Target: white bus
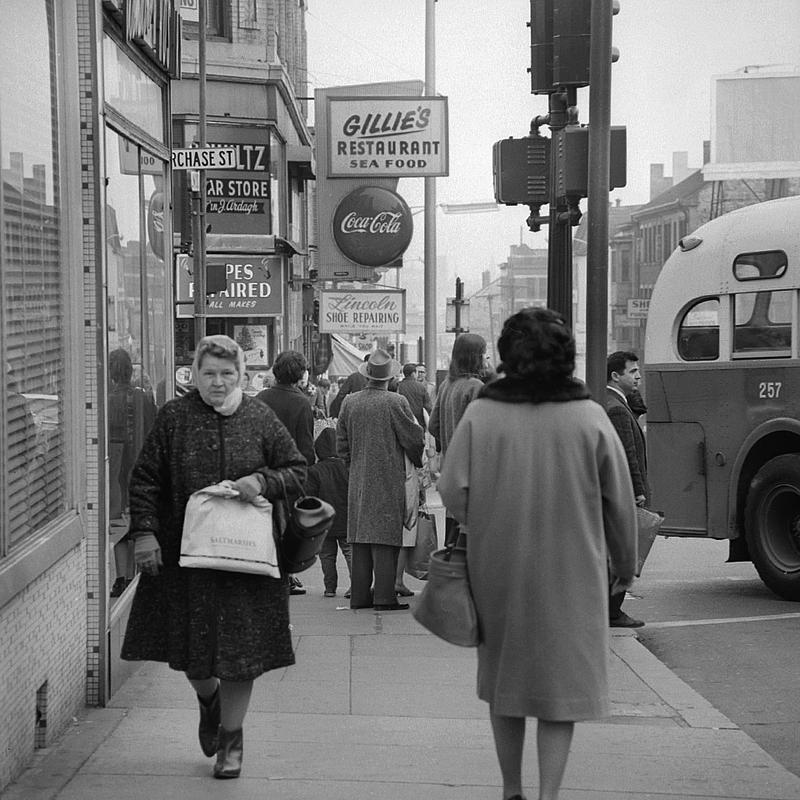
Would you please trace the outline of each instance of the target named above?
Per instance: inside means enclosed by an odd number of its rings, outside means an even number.
[[[665,513],[662,535],[731,539],[731,560],[752,560],[763,582],[780,597],[800,601],[800,196],[752,205],[718,217],[682,239],[658,276],[649,307],[645,350],[648,468],[653,497],[652,507]]]

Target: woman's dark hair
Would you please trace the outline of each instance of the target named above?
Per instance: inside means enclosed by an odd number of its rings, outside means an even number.
[[[280,353],[276,358],[272,368],[277,383],[286,385],[295,383],[300,380],[308,368],[307,360],[303,354],[297,351],[288,350]]]
[[[563,384],[571,378],[575,365],[575,341],[569,328],[560,314],[547,308],[531,307],[520,310],[505,321],[498,343],[498,351],[502,362],[497,369],[510,377],[531,379],[552,385]]]
[[[127,384],[131,382],[133,371],[132,361],[128,352],[121,347],[112,351],[109,355],[109,376],[112,382],[116,384]]]
[[[452,351],[448,374],[451,379],[468,376],[480,377],[483,373],[485,365],[484,360],[487,344],[482,336],[470,333],[463,333],[456,338]]]

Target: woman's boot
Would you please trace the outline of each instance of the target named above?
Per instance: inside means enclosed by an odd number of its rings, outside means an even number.
[[[241,771],[243,752],[243,729],[228,731],[220,725],[219,730],[219,743],[217,753],[217,759],[212,776],[219,779],[238,778]]]
[[[198,699],[200,710],[200,718],[198,731],[200,744],[203,752],[207,757],[213,757],[218,751],[218,730],[220,726],[220,694],[218,686],[210,700],[204,701],[198,694]]]

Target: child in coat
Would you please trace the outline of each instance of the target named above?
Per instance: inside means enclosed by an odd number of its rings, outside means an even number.
[[[351,569],[351,548],[347,541],[348,487],[348,468],[345,462],[336,456],[336,438],[335,429],[328,427],[320,432],[314,444],[317,462],[308,468],[305,490],[308,494],[316,496],[329,503],[334,507],[336,514],[332,527],[328,532],[319,555],[324,579],[324,597],[335,597],[338,584],[338,573],[336,564],[339,548],[343,554],[349,573]],[[349,588],[345,593],[345,597],[349,597]]]

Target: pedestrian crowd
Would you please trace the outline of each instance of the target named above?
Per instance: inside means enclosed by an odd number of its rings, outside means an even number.
[[[240,345],[225,335],[206,336],[197,346],[192,371],[194,389],[163,405],[144,439],[127,487],[133,556],[139,576],[122,649],[124,660],[158,660],[183,673],[197,695],[201,752],[214,759],[214,778],[237,778],[242,770],[245,719],[255,677],[294,663],[289,621],[289,597],[307,592],[296,575],[272,576],[179,566],[180,547],[187,504],[192,494],[214,484],[225,483],[242,503],[283,503],[290,485],[331,505],[336,515],[318,551],[326,598],[335,598],[342,588],[352,610],[406,611],[415,593],[404,581],[418,552],[428,489],[435,484],[445,507],[444,547],[464,549],[480,633],[477,693],[488,705],[505,800],[522,800],[522,745],[527,717],[537,718],[540,799],[557,799],[576,722],[609,714],[607,663],[609,628],[644,625],[621,610],[636,569],[636,507],[650,504],[637,354],[619,351],[608,357],[606,397],[599,404],[575,375],[575,340],[561,316],[545,308],[527,308],[506,319],[496,346],[500,362],[492,369],[484,338],[467,332],[456,337],[447,370],[438,387],[429,382],[425,364],[399,363],[384,349],[372,350],[349,376],[311,381],[306,356],[290,349],[276,355],[269,385],[256,394],[245,390],[245,357]]]

